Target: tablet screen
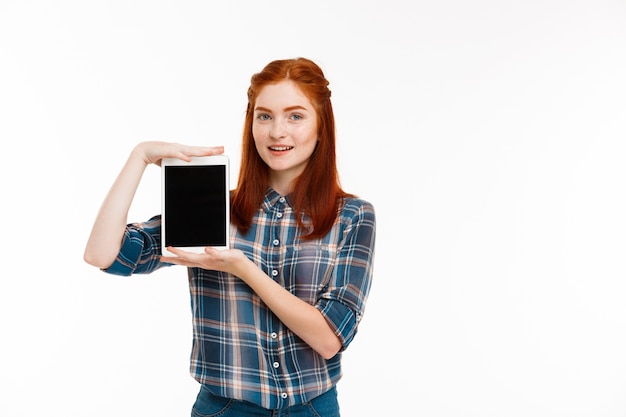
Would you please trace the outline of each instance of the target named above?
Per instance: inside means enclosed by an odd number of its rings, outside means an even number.
[[[227,165],[173,165],[164,167],[164,246],[187,247],[196,247],[215,246],[224,247],[228,245],[227,238],[228,220],[227,216],[228,206],[227,174]]]

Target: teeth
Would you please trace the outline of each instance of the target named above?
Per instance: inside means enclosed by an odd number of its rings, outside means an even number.
[[[293,149],[293,147],[289,147],[285,146],[286,147],[270,147],[271,150],[276,151],[284,151],[288,150]]]

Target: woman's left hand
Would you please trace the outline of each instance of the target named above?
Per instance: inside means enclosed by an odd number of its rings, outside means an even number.
[[[243,265],[250,261],[241,250],[236,249],[220,250],[210,247],[206,247],[203,253],[197,253],[186,251],[172,247],[166,249],[177,256],[162,256],[160,261],[188,267],[196,267],[209,270],[216,270],[230,273],[237,276]]]

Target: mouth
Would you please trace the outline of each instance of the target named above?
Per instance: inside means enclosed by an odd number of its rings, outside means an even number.
[[[294,148],[293,146],[271,146],[268,148],[272,151],[280,152],[284,151],[288,151]]]

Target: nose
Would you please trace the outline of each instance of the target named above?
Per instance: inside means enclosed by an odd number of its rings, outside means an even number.
[[[286,130],[281,120],[277,119],[273,121],[270,131],[270,137],[274,139],[278,139],[283,138],[287,135]]]

